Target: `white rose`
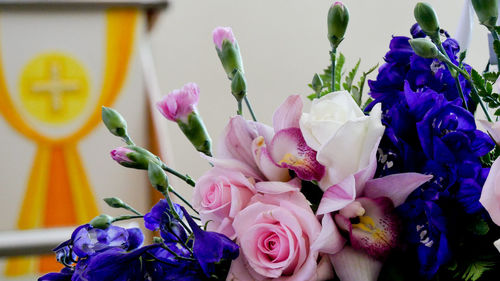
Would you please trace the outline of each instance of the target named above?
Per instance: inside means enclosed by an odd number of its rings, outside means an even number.
[[[340,182],[350,175],[355,175],[357,186],[364,183],[368,178],[373,176],[376,168],[376,151],[385,128],[381,123],[381,109],[379,103],[374,107],[369,116],[365,115],[347,91],[338,91],[326,95],[319,99],[313,99],[310,114],[303,113],[300,120],[300,128],[307,144],[317,152],[317,160],[327,168],[327,172],[320,183],[320,187],[325,190],[331,186]]]

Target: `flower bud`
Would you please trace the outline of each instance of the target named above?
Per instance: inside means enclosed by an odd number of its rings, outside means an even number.
[[[112,223],[114,218],[108,215],[102,214],[96,217],[91,220],[90,225],[95,228],[103,229],[107,229],[111,224]]]
[[[196,106],[198,102],[199,98],[199,88],[197,84],[193,83],[186,83],[182,89],[177,89],[171,92],[164,97],[157,103],[157,107],[164,117],[172,121],[177,122],[180,120],[187,123],[187,118],[192,112],[196,111]]]
[[[417,38],[415,39],[410,39],[409,42],[412,48],[417,55],[424,58],[436,58],[439,56],[439,52],[437,48],[432,42],[427,39],[423,38]]]
[[[472,0],[471,2],[481,24],[489,28],[495,27],[498,17],[498,5],[497,0]]]
[[[337,1],[331,6],[329,10],[327,19],[328,33],[328,38],[332,46],[337,47],[343,39],[349,20],[349,13],[347,7],[341,2]]]
[[[246,80],[243,74],[238,70],[237,70],[235,74],[231,83],[231,90],[234,97],[239,101],[240,101],[245,97],[247,84],[246,86]]]
[[[149,162],[152,161],[160,165],[161,165],[159,158],[147,150],[143,148],[135,146],[126,146],[124,147],[120,147],[113,150],[110,152],[112,158],[121,165],[130,168],[140,169],[144,169],[144,170],[148,169]]]
[[[121,115],[120,113],[113,109],[106,107],[102,106],[102,118],[103,122],[110,132],[114,135],[120,137],[126,137],[127,135],[127,124],[125,120]]]
[[[201,117],[195,112],[194,112],[188,116],[188,121],[185,123],[181,121],[177,122],[179,127],[185,135],[195,148],[196,150],[205,154],[205,155],[212,156],[211,147],[211,143],[212,141],[208,133]]]
[[[312,85],[311,83],[313,89],[316,93],[321,91],[323,87],[324,86],[323,81],[320,76],[316,73],[313,78],[312,83]]]
[[[168,182],[168,178],[166,174],[161,167],[161,166],[157,165],[156,163],[150,162],[148,168],[148,177],[152,186],[162,193],[166,192],[167,189],[169,184]]]
[[[423,31],[432,38],[439,36],[439,29],[440,31],[439,22],[437,16],[432,6],[427,3],[420,2],[415,5],[414,11],[414,16],[417,22],[420,26]]]
[[[238,69],[242,73],[244,73],[242,60],[238,44],[230,27],[216,27],[213,32],[213,41],[216,46],[216,50],[219,57],[226,73],[231,81]]]
[[[112,198],[104,198],[103,201],[104,201],[108,204],[107,205],[113,208],[122,208],[126,206],[126,205],[120,198],[114,197],[110,197]]]

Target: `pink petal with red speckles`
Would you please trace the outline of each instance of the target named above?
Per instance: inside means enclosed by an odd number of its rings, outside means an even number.
[[[269,181],[278,181],[285,182],[291,179],[290,177],[288,169],[279,167],[272,159],[267,149],[264,137],[258,136],[252,143],[252,150],[255,161],[259,169]]]
[[[397,246],[399,231],[399,223],[398,218],[394,212],[394,207],[390,199],[386,197],[381,197],[375,199],[363,197],[355,200],[362,205],[365,210],[365,215],[358,217],[358,222],[354,223],[353,219],[350,220],[339,214],[335,215],[335,220],[340,228],[349,232],[351,245],[355,249],[364,251],[367,254],[379,260],[385,259],[391,250]]]
[[[304,180],[320,180],[323,176],[325,172],[325,167],[320,164],[316,159],[316,152],[307,146],[299,128],[288,128],[280,131],[276,133],[269,147],[269,151],[274,162],[278,164],[281,167],[291,169],[296,173],[298,177]]]

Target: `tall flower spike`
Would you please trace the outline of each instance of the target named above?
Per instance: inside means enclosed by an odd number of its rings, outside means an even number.
[[[218,27],[213,30],[213,40],[219,57],[226,73],[231,81],[238,70],[243,74],[244,72],[243,65],[240,52],[239,47],[231,28],[229,27]]]
[[[184,134],[193,145],[196,150],[210,156],[211,154],[211,139],[206,129],[202,119],[196,110],[196,106],[198,102],[200,89],[195,83],[188,83],[181,89],[177,89],[171,92],[158,102],[157,105],[158,110],[169,120],[176,122]]]

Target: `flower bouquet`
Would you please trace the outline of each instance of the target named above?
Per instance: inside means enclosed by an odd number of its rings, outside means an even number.
[[[125,120],[117,111],[103,107],[103,122],[112,134],[122,139],[127,145],[111,151],[112,158],[125,167],[147,170],[151,185],[165,196],[145,216],[118,198],[104,198],[109,207],[122,209],[134,213],[117,217],[101,215],[75,230],[70,239],[54,249],[57,259],[65,266],[61,272],[47,274],[39,280],[304,280],[370,281],[375,280],[500,280],[500,159],[500,123],[493,123],[500,116],[499,73],[487,69],[480,73],[465,63],[466,53],[439,25],[436,14],[429,4],[417,3],[414,12],[417,23],[411,27],[411,37],[394,36],[375,80],[369,80],[369,98],[362,97],[366,77],[375,67],[363,73],[358,84],[354,82],[360,63],[344,75],[342,54],[337,54],[349,21],[348,9],[341,3],[336,1],[328,11],[328,38],[331,44],[331,63],[324,72],[313,76],[310,110],[304,110],[304,100],[298,95],[289,96],[274,112],[272,127],[258,122],[246,95],[246,81],[239,46],[230,28],[216,28],[213,33],[215,48],[230,81],[231,91],[237,102],[237,114],[230,119],[219,140],[216,154],[212,154],[211,139],[196,108],[199,94],[199,87],[192,82],[170,93],[158,102],[158,109],[168,119],[176,123],[204,160],[211,164],[211,169],[195,182],[192,178],[169,167],[158,157],[135,144],[128,133]],[[498,17],[496,0],[472,0],[479,21],[494,35],[494,51],[500,56],[499,27],[495,26]],[[143,218],[145,228],[156,233],[151,244],[143,246],[144,236],[138,228],[127,229],[113,225],[115,221]],[[181,197],[169,183],[167,174],[174,175],[194,187],[192,203]],[[474,120],[475,111],[482,111],[487,120]],[[243,118],[244,105],[253,120]],[[476,121],[481,123],[485,131],[477,129]]]

